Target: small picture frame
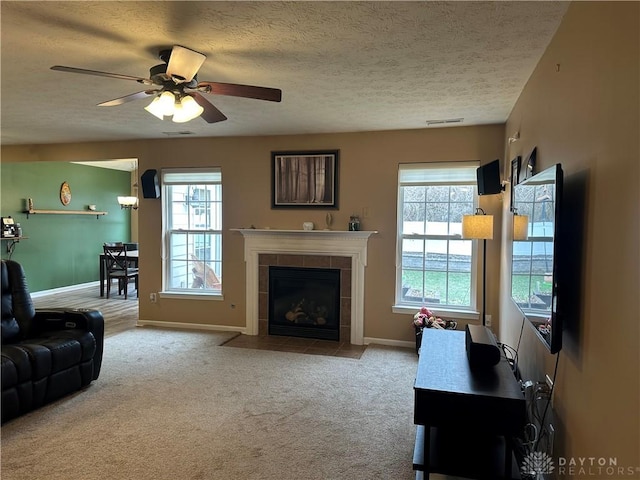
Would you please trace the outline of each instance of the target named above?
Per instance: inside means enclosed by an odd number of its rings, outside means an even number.
[[[535,174],[535,169],[537,153],[537,147],[534,147],[532,151],[528,157],[526,164],[523,164],[521,169],[520,176],[520,181],[530,178]]]
[[[339,150],[321,150],[317,151],[271,151],[272,163],[272,208],[311,208],[334,209],[338,208],[338,170]]]
[[[519,182],[521,166],[521,156],[516,156],[511,162],[511,185],[510,206],[510,210],[513,211],[515,198],[514,199],[515,191],[515,187]]]
[[[70,204],[72,195],[70,187],[68,182],[64,181],[61,185],[59,193],[61,203],[65,206],[67,206]]]

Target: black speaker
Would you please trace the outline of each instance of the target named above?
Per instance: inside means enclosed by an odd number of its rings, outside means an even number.
[[[477,325],[467,325],[465,329],[466,333],[466,350],[470,366],[475,369],[478,368],[482,369],[494,366],[500,361],[500,350],[493,334],[488,327]]]
[[[489,195],[501,193],[502,187],[500,177],[500,167],[499,158],[487,164],[477,168],[477,181],[478,195]]]
[[[153,169],[149,169],[144,172],[141,176],[141,184],[142,188],[143,198],[150,198],[155,199],[160,198],[160,188],[159,186],[157,170]]]

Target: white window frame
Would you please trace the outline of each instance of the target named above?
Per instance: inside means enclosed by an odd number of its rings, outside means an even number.
[[[473,186],[474,190],[473,201],[473,210],[468,213],[473,214],[478,205],[477,184],[476,170],[480,165],[479,161],[459,161],[457,162],[443,162],[400,164],[398,174],[397,223],[396,268],[396,280],[395,303],[392,309],[393,313],[407,313],[414,314],[419,306],[414,303],[410,303],[403,301],[402,291],[403,287],[402,274],[402,244],[404,239],[462,240],[461,235],[405,234],[403,230],[403,205],[402,186],[467,185]],[[470,306],[438,304],[427,304],[431,311],[437,314],[464,320],[475,320],[479,318],[477,302],[478,242],[471,241]]]
[[[173,230],[169,228],[171,217],[171,207],[172,201],[170,193],[171,187],[177,185],[195,184],[200,185],[219,185],[222,190],[222,173],[220,167],[209,167],[205,168],[176,168],[162,169],[161,174],[162,196],[162,256],[163,286],[159,296],[163,298],[191,298],[195,296],[202,299],[223,300],[222,287],[218,290],[186,288],[171,288],[170,283],[171,234]],[[177,229],[176,232],[185,233],[208,233],[219,235],[220,241],[220,258],[215,260],[222,266],[222,218],[219,219],[220,229]],[[221,284],[223,284],[221,269],[218,273]],[[220,214],[222,217],[222,207]]]

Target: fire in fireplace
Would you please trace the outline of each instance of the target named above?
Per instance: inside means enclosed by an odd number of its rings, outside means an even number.
[[[269,301],[268,334],[273,335],[281,335],[330,340],[338,341],[340,333],[340,269],[335,269],[269,266]]]

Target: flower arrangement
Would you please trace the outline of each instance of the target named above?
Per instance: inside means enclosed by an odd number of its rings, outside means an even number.
[[[421,333],[423,328],[451,329],[455,329],[457,326],[457,322],[448,320],[444,320],[431,312],[427,307],[423,306],[414,316],[413,323],[416,333]]]

